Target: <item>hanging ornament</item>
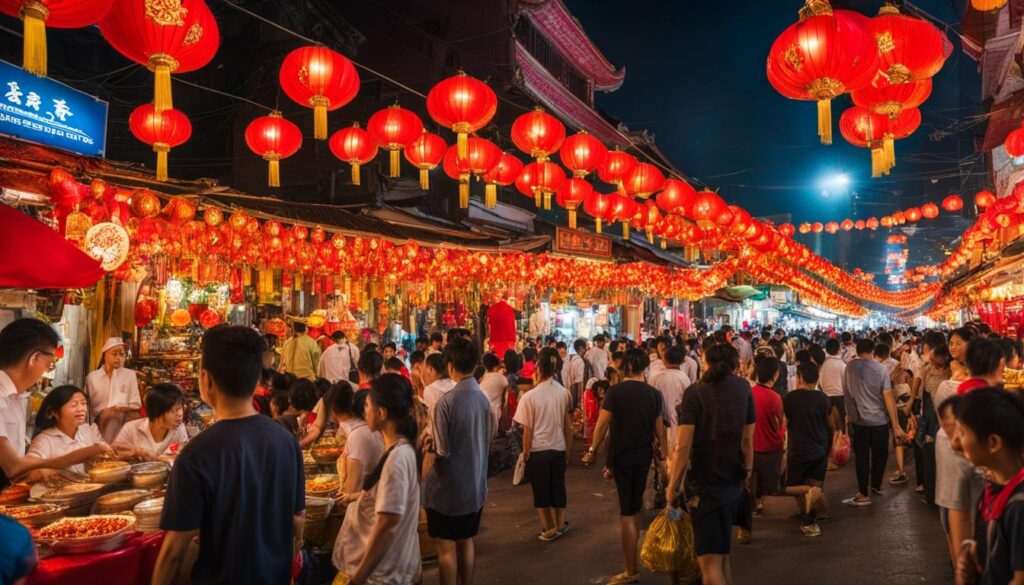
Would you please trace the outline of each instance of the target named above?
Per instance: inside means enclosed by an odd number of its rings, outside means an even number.
[[[975,198],[975,205],[981,209],[985,209],[993,205],[997,199],[996,195],[990,191],[986,190],[983,190],[976,193]]]
[[[279,80],[282,90],[297,104],[314,109],[314,140],[326,140],[328,136],[327,112],[337,110],[350,102],[357,95],[360,85],[358,73],[351,62],[339,53],[323,46],[307,46],[293,50],[284,58],[279,73]]]
[[[732,221],[732,215],[725,203],[717,193],[705,190],[697,193],[691,208],[687,210],[689,219],[693,220],[703,230],[709,230],[716,226],[726,226]]]
[[[854,104],[868,109],[877,114],[884,115],[890,118],[896,118],[905,109],[916,108],[923,104],[932,93],[932,79],[926,79],[897,84],[889,83],[883,78],[875,84],[869,85],[850,94]]]
[[[439,124],[457,133],[457,145],[459,157],[464,158],[468,156],[467,149],[469,134],[482,128],[490,122],[497,110],[497,98],[493,90],[485,83],[467,75],[462,70],[455,76],[442,80],[431,89],[427,97],[427,110],[432,119]]]
[[[669,214],[675,213],[684,216],[696,196],[696,190],[685,181],[673,178],[669,178],[663,183],[661,192],[656,197],[656,203],[661,210]]]
[[[67,29],[88,27],[97,23],[110,9],[114,0],[0,0],[0,13],[23,20],[23,69],[35,75],[43,77],[47,76],[47,54],[46,27]]]
[[[422,122],[416,114],[395,104],[372,115],[367,123],[367,131],[379,147],[389,151],[389,177],[394,178],[400,177],[400,155],[402,150],[420,138],[424,131]]]
[[[559,151],[562,164],[571,171],[574,177],[581,178],[586,176],[599,168],[604,162],[608,154],[608,150],[600,140],[583,130],[578,133],[567,137],[563,142]]]
[[[841,134],[849,143],[859,147],[871,149],[872,177],[876,178],[888,173],[890,168],[887,164],[883,147],[886,128],[888,127],[888,117],[877,114],[863,107],[855,106],[844,111],[840,118],[839,124]]]
[[[565,127],[558,119],[545,112],[538,106],[535,110],[521,115],[514,121],[511,130],[511,139],[518,149],[540,162],[548,160],[549,156],[560,148],[565,138]]]
[[[359,127],[358,121],[351,127],[337,131],[330,137],[329,148],[336,158],[350,164],[352,175],[352,184],[361,185],[361,178],[360,167],[371,161],[377,154],[378,148],[369,133]]]
[[[470,189],[470,178],[473,174],[479,178],[499,164],[502,158],[502,154],[499,148],[488,140],[476,137],[470,137],[467,143],[467,157],[459,157],[457,146],[448,147],[443,162],[443,169],[449,177],[458,181],[459,187],[459,201],[460,209],[467,209],[469,205]]]
[[[268,161],[268,187],[280,187],[280,160],[290,157],[298,151],[301,146],[302,140],[301,132],[297,125],[283,118],[281,112],[274,110],[269,115],[260,117],[250,122],[245,131],[245,138],[247,146],[256,154]]]
[[[565,179],[565,174],[561,167],[554,163],[548,162],[534,162],[525,166],[515,181],[516,188],[524,195],[534,198],[537,209],[551,209],[551,197],[561,186]]]
[[[420,187],[424,191],[429,189],[429,172],[438,166],[442,162],[447,146],[442,138],[438,135],[423,131],[419,137],[404,148],[405,159],[419,169]]]
[[[515,183],[524,166],[518,157],[506,152],[502,154],[501,158],[498,164],[483,176],[485,183],[485,195],[484,199],[486,207],[491,208],[496,207],[497,199],[497,186],[507,187]]]
[[[896,6],[887,3],[881,7],[876,17],[871,19],[870,30],[876,41],[880,59],[879,70],[883,79],[895,85],[917,80],[929,79],[939,72],[952,51],[952,45],[941,31],[930,23],[920,18],[902,14]]]
[[[971,0],[971,5],[973,9],[982,12],[988,12],[1002,9],[1007,4],[1008,0]]]
[[[140,141],[151,146],[153,151],[157,153],[156,178],[160,181],[166,181],[168,177],[167,166],[167,159],[170,149],[185,143],[191,136],[192,129],[190,121],[186,115],[173,108],[157,112],[153,104],[144,104],[135,108],[129,118],[129,127],[133,135]]]
[[[614,150],[608,152],[603,162],[598,168],[598,176],[603,182],[617,186],[619,193],[625,193],[624,181],[629,174],[638,163],[635,157],[627,153],[620,151],[617,146]]]
[[[133,193],[130,202],[130,207],[133,212],[140,217],[145,218],[153,218],[157,216],[161,209],[160,199],[148,189],[141,189]]]
[[[626,192],[643,199],[647,198],[661,189],[665,181],[664,174],[655,166],[651,164],[642,162],[636,164],[633,168],[626,176],[623,182]]]
[[[570,229],[577,229],[577,209],[593,191],[593,187],[584,179],[575,177],[571,177],[563,182],[557,191],[555,196],[557,204],[568,211],[568,223]]]
[[[921,213],[922,217],[928,219],[933,219],[939,216],[939,210],[938,206],[930,202],[925,204],[921,208]]]
[[[943,209],[949,212],[955,212],[961,210],[963,207],[963,200],[959,196],[955,195],[950,195],[943,199],[941,204]]]
[[[126,230],[116,223],[104,222],[90,227],[84,239],[84,250],[91,256],[100,262],[104,270],[111,272],[120,266],[126,259],[130,250],[130,239]]]
[[[1024,121],[1020,126],[1008,134],[1004,142],[1004,146],[1007,153],[1016,163],[1024,156]]]

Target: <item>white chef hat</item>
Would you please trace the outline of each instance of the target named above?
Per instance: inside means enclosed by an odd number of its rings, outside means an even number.
[[[122,338],[114,337],[109,337],[105,342],[102,348],[101,353],[105,354],[109,350],[120,346],[127,347],[127,345]]]

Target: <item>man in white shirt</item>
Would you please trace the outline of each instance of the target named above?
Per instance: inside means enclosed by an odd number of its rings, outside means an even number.
[[[671,340],[666,337],[660,336],[655,339],[655,355],[651,357],[650,365],[648,366],[647,373],[648,379],[651,379],[667,368],[664,361],[664,354],[666,350],[671,344]]]
[[[833,414],[836,418],[835,428],[845,431],[846,427],[846,417],[843,384],[843,379],[846,367],[846,363],[840,357],[841,347],[838,339],[832,338],[825,343],[826,358],[820,369],[819,380],[819,385],[824,394],[828,396],[833,407]]]
[[[650,379],[649,383],[661,393],[663,409],[662,415],[667,431],[670,453],[675,439],[675,430],[678,424],[677,409],[681,403],[686,389],[691,385],[691,381],[680,367],[686,354],[681,346],[671,346],[664,353],[665,368]]]
[[[842,332],[841,337],[842,345],[839,356],[844,363],[848,363],[857,357],[855,345],[853,341],[853,335],[849,332]]]
[[[576,408],[579,404],[579,400],[588,376],[590,367],[585,358],[587,351],[587,344],[586,340],[581,338],[576,340],[574,344],[575,355],[565,355],[562,369],[562,385],[569,391],[573,398],[573,407]]]
[[[753,361],[753,347],[749,340],[750,336],[750,332],[744,331],[739,335],[733,337],[732,342],[733,346],[737,349],[739,355],[740,367],[740,372],[747,372]]]
[[[599,333],[593,339],[594,346],[587,351],[585,358],[590,365],[592,377],[602,380],[606,380],[606,372],[610,362],[610,354],[605,348],[605,337]]]
[[[435,354],[440,354],[442,350],[442,345],[444,341],[444,337],[442,333],[438,331],[434,331],[429,338],[429,344],[425,352],[426,356],[429,356]]]
[[[318,366],[318,375],[328,380],[333,384],[343,380],[348,381],[350,373],[357,365],[360,354],[359,349],[349,341],[343,332],[335,331],[332,335],[333,344],[322,352]]]
[[[488,397],[491,404],[491,408],[496,420],[500,422],[504,408],[505,391],[508,386],[508,379],[501,371],[501,360],[493,353],[486,353],[482,359],[482,364],[486,370],[486,372],[479,382],[480,388]]]
[[[441,352],[427,356],[422,371],[422,376],[425,387],[423,397],[424,403],[431,415],[432,420],[434,407],[441,397],[453,388],[456,383],[448,377],[447,365]]]
[[[685,347],[683,347],[684,353],[684,359],[680,369],[686,374],[687,378],[692,383],[696,382],[698,377],[698,363],[693,357],[686,352]]]

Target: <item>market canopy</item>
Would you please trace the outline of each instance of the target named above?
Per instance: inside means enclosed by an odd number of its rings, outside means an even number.
[[[49,288],[80,288],[94,285],[105,273],[99,262],[82,251],[57,231],[7,205],[0,205],[0,250],[3,250],[4,259],[0,266],[0,288],[44,289]]]

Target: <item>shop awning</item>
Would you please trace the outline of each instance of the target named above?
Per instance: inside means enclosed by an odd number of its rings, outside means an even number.
[[[90,257],[64,238],[61,234],[29,216],[7,205],[0,205],[0,248],[4,254],[4,259],[0,266],[0,288],[46,289],[51,288],[82,288],[95,284],[105,273],[98,261]]]

